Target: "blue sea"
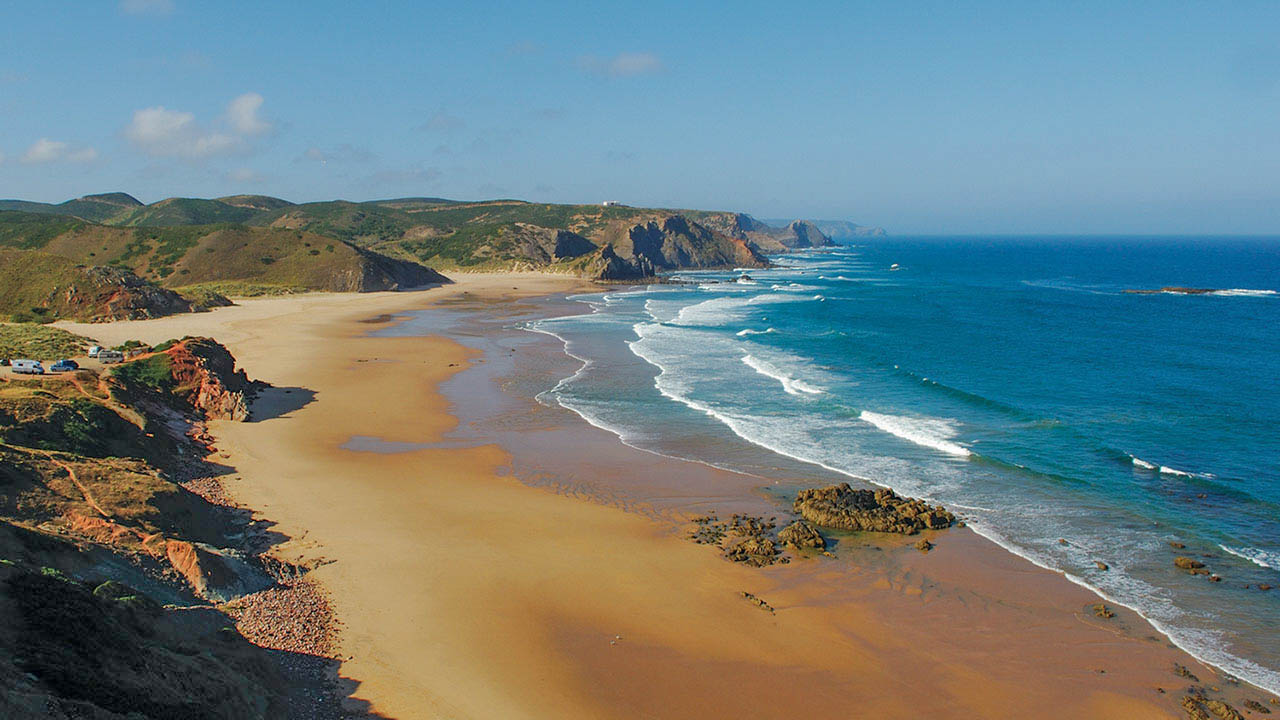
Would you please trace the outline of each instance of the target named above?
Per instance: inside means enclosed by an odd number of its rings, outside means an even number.
[[[879,238],[775,257],[772,269],[677,273],[666,283],[574,297],[584,312],[532,322],[526,328],[558,336],[583,367],[542,395],[639,448],[768,477],[806,475],[814,485],[841,478],[880,485],[947,505],[979,533],[1011,551],[1141,613],[1182,648],[1226,671],[1277,693],[1280,688],[1280,239],[1203,238]],[[1176,555],[1196,556],[1223,580],[1215,582],[1173,568]],[[1167,286],[1219,288],[1212,294],[1127,294],[1122,291]]]

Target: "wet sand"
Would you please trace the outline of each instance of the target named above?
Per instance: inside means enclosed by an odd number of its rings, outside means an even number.
[[[935,551],[923,555],[901,538],[850,538],[833,558],[810,558],[761,570],[735,565],[684,539],[678,528],[682,510],[716,504],[724,515],[752,478],[634,450],[563,411],[527,404],[496,434],[477,416],[459,428],[457,404],[441,391],[483,393],[504,374],[480,352],[446,338],[369,336],[396,321],[386,316],[436,303],[502,315],[514,299],[579,288],[572,278],[527,275],[463,276],[458,284],[424,292],[270,298],[200,315],[72,328],[112,345],[132,337],[151,343],[186,334],[212,336],[225,343],[251,376],[274,384],[254,405],[254,422],[212,424],[223,462],[236,470],[226,484],[236,498],[277,523],[274,529],[291,539],[277,549],[287,559],[328,562],[310,574],[328,590],[341,623],[342,675],[353,683],[352,696],[388,718],[685,718],[826,716],[1118,718],[1181,717],[1176,701],[1190,682],[1171,673],[1174,661],[1189,666],[1207,686],[1223,683],[1128,610],[1103,621],[1087,610],[1098,598],[1056,574],[1035,567],[961,527],[940,533]],[[700,487],[687,499],[638,489]],[[743,590],[766,600],[777,612],[768,613],[742,599]],[[394,445],[348,445],[359,436]]]

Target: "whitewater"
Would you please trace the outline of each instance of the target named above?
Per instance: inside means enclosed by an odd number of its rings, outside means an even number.
[[[815,485],[836,475],[949,505],[976,531],[1017,554],[1142,614],[1180,646],[1203,660],[1267,689],[1280,692],[1280,606],[1259,585],[1280,586],[1280,406],[1272,387],[1280,372],[1280,308],[1275,282],[1280,276],[1280,242],[1233,239],[1106,240],[1050,238],[923,238],[890,240],[780,256],[774,269],[751,269],[752,283],[738,283],[729,271],[680,272],[681,282],[576,298],[587,312],[532,322],[528,329],[555,335],[582,367],[541,395],[617,435],[629,446],[769,477],[768,455],[813,467]],[[1213,584],[1172,567],[1176,544],[1199,556],[1227,582]],[[1131,294],[1123,290],[1170,286],[1223,288],[1203,295]],[[766,459],[755,456],[733,448],[743,442]]]

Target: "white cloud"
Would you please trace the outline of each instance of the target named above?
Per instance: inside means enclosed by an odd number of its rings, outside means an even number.
[[[227,117],[231,126],[237,133],[247,136],[254,136],[264,134],[272,128],[271,124],[260,118],[258,112],[264,101],[263,97],[257,93],[247,93],[233,99],[229,104],[227,110]]]
[[[616,78],[642,75],[655,73],[664,69],[663,63],[657,55],[650,53],[640,53],[624,52],[610,58],[603,58],[589,55],[578,58],[578,64],[580,68],[589,73]]]
[[[48,138],[40,138],[32,144],[20,158],[20,162],[27,164],[46,164],[59,162],[86,163],[97,159],[98,155],[97,150],[91,147],[74,147],[67,142],[52,140]]]
[[[119,7],[122,12],[133,15],[167,15],[173,12],[174,8],[172,0],[121,0]]]
[[[227,129],[223,130],[207,128],[198,123],[193,113],[168,109],[160,105],[135,111],[132,120],[124,130],[125,137],[137,148],[154,157],[173,157],[195,160],[241,152],[249,148],[246,138],[262,135],[270,131],[273,126],[258,115],[265,100],[259,93],[246,93],[235,98],[228,104],[224,117],[216,124]]]
[[[234,152],[242,148],[243,143],[241,139],[225,133],[207,131],[198,125],[193,113],[169,110],[160,106],[135,111],[132,121],[124,130],[125,137],[138,148],[153,156],[198,159]]]

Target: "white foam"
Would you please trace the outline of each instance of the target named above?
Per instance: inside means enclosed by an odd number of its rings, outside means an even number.
[[[1193,473],[1188,472],[1165,466],[1159,466],[1158,470],[1161,474],[1186,477],[1194,477]]]
[[[1222,549],[1227,552],[1249,561],[1258,566],[1269,569],[1280,570],[1280,553],[1271,552],[1251,547],[1232,547],[1219,544]]]
[[[1256,297],[1266,297],[1275,296],[1279,294],[1276,290],[1259,289],[1235,288],[1233,289],[1225,289],[1212,292],[1211,294],[1219,296]]]
[[[876,413],[864,410],[860,414],[860,419],[886,432],[919,445],[957,456],[966,457],[973,455],[970,450],[950,440],[955,434],[954,429],[948,421],[930,418],[916,418]]]
[[[763,375],[778,381],[782,384],[784,391],[792,395],[798,395],[808,394],[812,395],[821,394],[825,392],[822,388],[811,385],[803,380],[791,376],[774,365],[751,354],[747,354],[742,358],[742,362]]]
[[[763,334],[771,334],[777,332],[775,328],[770,327],[765,330],[744,329],[736,333],[737,336],[745,336]]]
[[[1157,465],[1153,464],[1134,456],[1130,456],[1132,464],[1136,467],[1142,468],[1142,469],[1154,471],[1158,469]]]

